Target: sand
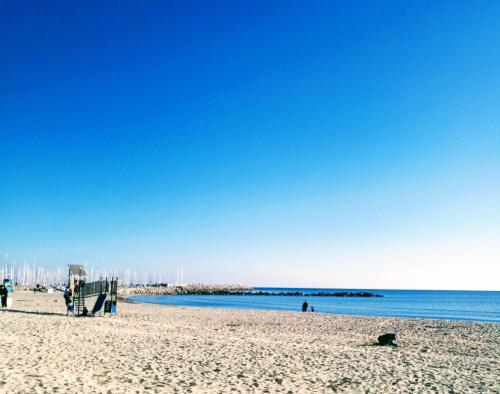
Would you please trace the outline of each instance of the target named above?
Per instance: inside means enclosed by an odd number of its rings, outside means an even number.
[[[103,393],[178,392],[208,393],[229,392],[294,392],[343,392],[366,393],[422,392],[468,393],[500,392],[500,324],[329,315],[312,313],[245,311],[201,308],[190,308],[128,303],[119,303],[117,317],[66,317],[62,294],[35,294],[18,292],[14,296],[13,309],[0,312],[0,339],[3,346],[0,361],[0,392],[10,393],[73,392]],[[393,348],[372,345],[379,334],[392,331],[395,326],[399,333],[400,348]]]

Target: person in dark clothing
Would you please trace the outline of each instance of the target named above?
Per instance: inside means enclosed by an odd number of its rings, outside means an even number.
[[[1,284],[0,289],[1,302],[2,308],[3,308],[7,307],[7,303],[8,291],[7,287]]]
[[[308,307],[308,303],[306,299],[302,305],[302,312],[306,312]]]
[[[378,337],[378,341],[379,345],[386,346],[391,346],[398,347],[397,340],[396,336],[397,336],[396,332],[392,333],[389,333],[381,335]]]
[[[70,285],[67,285],[64,291],[64,297],[66,305],[67,311],[67,315],[73,314],[74,309],[72,301],[72,296],[73,294]]]
[[[71,288],[68,286],[67,286],[64,291],[64,297],[66,305],[67,306],[71,303],[71,299],[72,293]]]

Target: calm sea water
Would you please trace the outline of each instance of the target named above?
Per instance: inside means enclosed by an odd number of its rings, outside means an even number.
[[[362,289],[368,291],[383,295],[383,298],[308,297],[286,296],[249,296],[211,295],[141,296],[131,297],[132,300],[149,303],[199,307],[270,310],[300,311],[302,303],[305,298],[320,313],[405,317],[479,321],[500,323],[500,291],[438,291],[416,290],[384,290]],[[255,288],[256,291],[288,292],[297,291],[308,293],[323,291],[333,292],[338,291],[362,291],[358,289],[319,289],[297,288]]]

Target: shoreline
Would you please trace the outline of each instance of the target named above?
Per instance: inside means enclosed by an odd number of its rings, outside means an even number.
[[[335,313],[318,311],[312,312],[302,312],[298,310],[270,309],[251,309],[231,307],[201,306],[182,305],[159,303],[140,301],[130,299],[130,297],[159,297],[156,295],[143,295],[139,296],[134,295],[123,298],[119,296],[118,300],[120,302],[124,302],[138,304],[155,305],[173,308],[188,308],[216,310],[222,309],[232,311],[270,312],[285,313],[316,314],[351,317],[356,318],[370,318],[393,319],[405,319],[421,321],[433,321],[437,322],[442,321],[451,323],[456,322],[479,324],[487,324],[498,325],[500,328],[500,322],[496,322],[470,319],[446,319],[409,316],[383,315],[355,314],[343,313]],[[173,296],[183,296],[181,295],[170,295]]]

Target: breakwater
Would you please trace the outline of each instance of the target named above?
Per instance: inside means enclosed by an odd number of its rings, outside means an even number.
[[[217,285],[195,284],[189,285],[168,285],[123,286],[119,287],[118,292],[119,296],[152,295],[224,295],[248,293],[253,291],[253,288],[245,285]]]
[[[384,296],[370,292],[352,292],[348,291],[338,292],[331,292],[323,291],[308,293],[300,291],[256,291],[252,288],[244,285],[210,285],[196,284],[194,285],[172,285],[168,286],[164,285],[137,286],[119,287],[119,295],[124,296],[147,295],[225,295],[248,296],[296,296],[319,297],[362,297],[367,298]]]
[[[252,296],[295,296],[318,297],[380,297],[384,297],[381,295],[369,292],[323,292],[325,291],[318,292],[308,293],[300,291],[286,291],[280,292],[258,291],[233,291],[231,292],[224,292],[210,293],[216,295],[229,295]]]
[[[249,295],[272,296],[296,296],[319,297],[368,297],[366,298],[375,297],[382,297],[384,296],[379,294],[368,292],[327,292],[323,291],[319,292],[307,293],[299,291],[289,292],[290,291],[278,292],[256,291],[257,292],[243,293],[237,295]]]

